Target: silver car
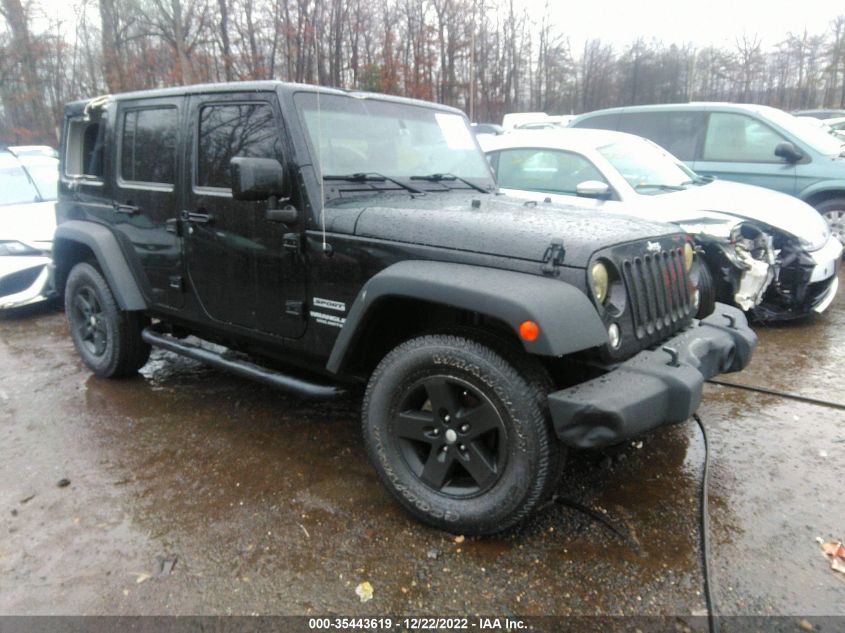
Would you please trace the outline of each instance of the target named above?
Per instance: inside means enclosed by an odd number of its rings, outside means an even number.
[[[58,160],[47,156],[29,156],[19,158],[7,151],[0,151],[0,309],[20,307],[44,300],[53,295],[51,252],[53,235],[55,228],[55,207]]]
[[[613,131],[586,129],[563,129],[479,137],[504,192],[541,202],[570,203],[577,206],[678,224],[695,238],[700,265],[702,301],[720,300],[737,305],[762,320],[790,319],[825,310],[831,304],[838,288],[837,272],[843,249],[817,211],[797,198],[759,187],[701,177],[659,146],[641,137]]]

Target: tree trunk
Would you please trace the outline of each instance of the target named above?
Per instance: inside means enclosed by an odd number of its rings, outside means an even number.
[[[233,73],[231,47],[229,38],[228,25],[229,18],[228,7],[228,0],[218,0],[218,4],[220,12],[220,30],[222,50],[224,66],[224,75],[227,82],[233,81],[234,77]]]
[[[5,15],[12,33],[12,42],[19,64],[20,77],[25,90],[19,99],[22,105],[19,123],[20,127],[25,127],[37,137],[48,139],[54,139],[56,135],[54,125],[47,108],[42,84],[37,72],[38,59],[29,29],[27,17],[20,0],[2,0]]]

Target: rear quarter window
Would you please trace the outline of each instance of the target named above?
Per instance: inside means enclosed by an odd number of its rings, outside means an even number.
[[[75,117],[68,120],[65,150],[64,171],[65,175],[73,177],[81,177],[91,180],[102,181],[104,174],[104,161],[106,124],[104,119],[99,117],[88,119],[81,117]]]

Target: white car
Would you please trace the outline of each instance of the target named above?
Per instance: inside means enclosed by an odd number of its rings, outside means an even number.
[[[19,307],[45,300],[53,295],[51,253],[53,234],[56,225],[55,212],[56,189],[58,176],[56,159],[44,156],[23,157],[19,159],[10,152],[0,150],[0,309]]]
[[[503,192],[541,202],[565,203],[653,220],[676,223],[694,237],[700,259],[702,303],[718,300],[737,305],[762,321],[795,318],[814,312],[823,312],[832,302],[838,287],[837,272],[843,249],[817,211],[794,197],[758,187],[700,177],[679,160],[649,140],[625,133],[588,129],[562,129],[479,137]]]

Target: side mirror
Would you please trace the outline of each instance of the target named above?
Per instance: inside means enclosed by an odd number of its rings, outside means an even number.
[[[274,196],[280,196],[284,191],[284,170],[278,160],[265,158],[245,157],[235,157],[230,160],[230,171],[233,198],[237,200],[254,201],[267,200]]]
[[[796,162],[800,160],[804,157],[804,152],[790,142],[780,142],[775,148],[774,153],[775,155],[784,159],[789,162]]]
[[[589,180],[577,184],[576,189],[576,194],[581,197],[600,199],[610,197],[610,186],[606,183],[594,180]]]

